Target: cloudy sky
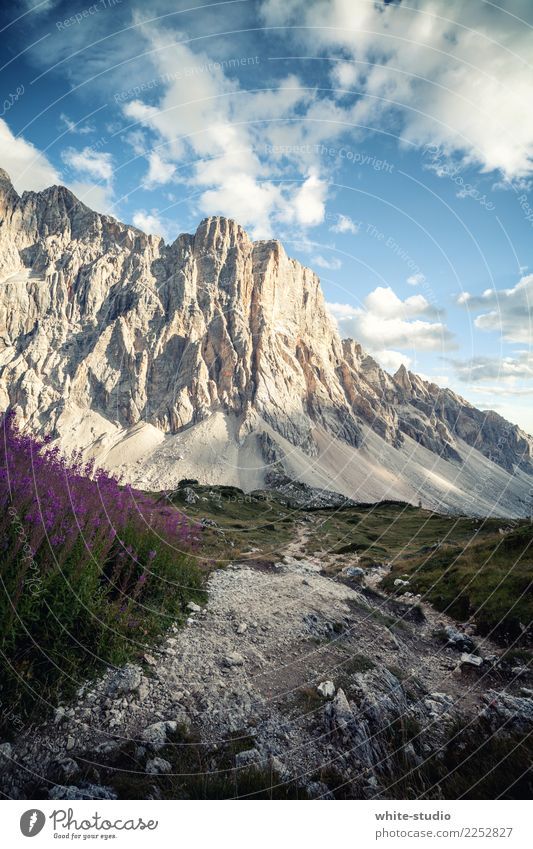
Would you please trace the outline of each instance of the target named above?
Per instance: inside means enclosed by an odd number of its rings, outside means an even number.
[[[64,182],[87,204],[171,241],[181,232],[192,232],[205,215],[222,214],[237,219],[255,238],[280,237],[289,253],[319,272],[328,303],[343,335],[356,337],[389,371],[403,363],[424,376],[454,389],[481,408],[491,408],[533,433],[533,365],[531,308],[533,304],[533,5],[530,0],[309,0],[226,0],[204,4],[196,0],[97,0],[20,0],[4,4],[1,18],[3,102],[0,106],[0,162],[21,192]]]

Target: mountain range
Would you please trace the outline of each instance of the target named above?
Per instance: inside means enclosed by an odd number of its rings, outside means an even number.
[[[279,240],[252,241],[238,223],[220,216],[203,219],[195,234],[181,234],[172,244],[89,209],[62,185],[18,196],[6,172],[0,170],[0,411],[13,410],[21,427],[54,440],[67,453],[80,452],[134,485],[153,490],[173,488],[183,478],[195,478],[204,483],[235,485],[248,492],[291,479],[362,502],[391,499],[423,504],[431,509],[484,515],[521,516],[530,514],[533,491],[533,438],[492,411],[480,411],[451,390],[422,379],[402,366],[391,376],[352,339],[341,339],[324,301],[318,275],[287,255]]]

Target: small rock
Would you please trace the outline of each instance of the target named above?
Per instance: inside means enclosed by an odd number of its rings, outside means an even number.
[[[238,634],[242,634],[246,632],[248,625],[245,623],[241,623],[237,626],[236,630]]]
[[[73,749],[75,745],[75,740],[72,736],[68,736],[66,746],[67,751],[69,751]]]
[[[336,689],[334,683],[328,679],[327,681],[321,682],[317,687],[317,692],[325,698],[333,698]]]
[[[175,721],[179,727],[182,732],[186,733],[190,732],[191,728],[191,724],[189,716],[185,710],[179,704],[175,706]]]
[[[115,697],[119,695],[127,694],[135,691],[141,684],[143,677],[142,669],[132,664],[127,664],[124,668],[115,673],[108,682],[105,692],[107,696]]]
[[[530,676],[530,669],[527,667],[516,666],[511,669],[511,674],[517,678],[522,678]]]
[[[288,782],[291,778],[291,773],[278,757],[271,755],[269,762],[270,769],[279,776],[280,780],[284,782]]]
[[[175,732],[177,728],[177,722],[168,720],[154,723],[144,729],[140,736],[142,741],[150,745],[157,750],[165,746],[169,734]]]
[[[461,656],[460,661],[460,665],[466,665],[476,667],[480,667],[483,663],[483,659],[478,656],[464,652]]]
[[[393,581],[395,587],[406,586],[410,585],[409,584],[409,580],[403,580],[399,578],[398,578]]]
[[[56,724],[60,724],[65,718],[65,708],[61,706],[60,706],[55,710],[54,717],[54,723]]]
[[[189,487],[185,487],[183,491],[184,491],[185,499],[186,503],[191,504],[191,505],[196,503],[201,499],[194,491],[194,490]]]
[[[63,776],[66,781],[72,780],[80,771],[80,769],[76,761],[71,758],[66,758],[59,763],[59,767]]]
[[[403,748],[403,752],[406,759],[408,763],[412,766],[416,766],[420,764],[422,759],[420,757],[417,753],[412,742],[408,741]]]
[[[237,768],[244,768],[252,766],[257,766],[260,760],[260,754],[257,749],[250,749],[237,753],[235,757],[235,763]]]
[[[145,772],[149,774],[167,774],[172,772],[172,765],[165,759],[156,757],[147,761],[145,768]]]
[[[482,697],[487,704],[484,713],[493,728],[505,726],[507,732],[512,729],[522,732],[530,732],[533,724],[533,702],[532,698],[516,697],[504,692],[490,690]]]
[[[12,755],[12,745],[8,742],[0,744],[0,763],[2,759],[10,759]]]
[[[197,604],[191,601],[187,605],[187,609],[193,612],[197,613],[201,612],[202,608]]]
[[[222,662],[224,666],[229,667],[241,666],[244,664],[244,660],[243,656],[236,652],[231,652],[224,657]]]
[[[444,630],[447,638],[447,645],[465,653],[471,653],[475,647],[474,641],[467,635],[451,626],[446,626]]]
[[[332,701],[329,702],[326,707],[326,724],[330,730],[335,731],[348,738],[351,736],[354,722],[354,716],[347,698],[342,688],[339,688]]]
[[[149,692],[149,686],[147,682],[143,681],[139,687],[137,691],[137,696],[141,702],[145,700],[148,696]]]
[[[344,569],[342,574],[347,577],[360,579],[364,577],[365,573],[363,569],[359,567],[348,566]]]
[[[56,800],[89,800],[93,799],[106,800],[115,800],[119,797],[112,788],[89,783],[79,787],[73,785],[63,786],[54,786],[48,792],[49,798]]]
[[[207,518],[202,518],[201,520],[200,518],[200,523],[201,527],[218,529],[219,527],[217,523],[213,519]]]
[[[306,790],[310,798],[313,799],[325,798],[329,799],[333,798],[333,797],[328,787],[322,782],[317,781],[313,781],[306,785]]]

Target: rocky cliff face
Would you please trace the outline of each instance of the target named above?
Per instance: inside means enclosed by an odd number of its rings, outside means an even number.
[[[450,391],[424,381],[402,367],[392,378],[352,340],[341,340],[327,312],[317,275],[288,257],[278,241],[253,242],[236,222],[219,217],[204,219],[194,235],[183,234],[171,245],[88,209],[63,186],[17,196],[5,172],[0,172],[0,409],[14,408],[21,423],[34,431],[55,436],[67,450],[78,448],[137,483],[159,489],[188,475],[258,487],[273,465],[304,481],[368,500],[382,497],[421,498],[427,505],[461,508],[464,494],[482,474],[483,490],[470,506],[486,513],[499,492],[505,490],[508,513],[525,513],[533,474],[533,439],[494,413],[482,413]]]

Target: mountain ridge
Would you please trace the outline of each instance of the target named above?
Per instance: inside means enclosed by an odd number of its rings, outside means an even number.
[[[63,186],[17,195],[6,173],[0,172],[0,410],[14,409],[20,423],[34,432],[54,436],[65,450],[78,450],[147,489],[174,485],[180,477],[195,476],[212,483],[231,482],[250,490],[262,485],[272,466],[303,482],[367,501],[391,496],[437,508],[487,513],[505,492],[500,511],[525,516],[533,480],[533,439],[493,411],[481,412],[454,393],[422,379],[402,366],[393,376],[387,373],[353,340],[342,340],[327,310],[317,274],[288,256],[279,240],[252,241],[238,222],[219,216],[204,218],[194,234],[181,234],[171,243],[89,209]],[[481,478],[484,491],[470,499]]]

